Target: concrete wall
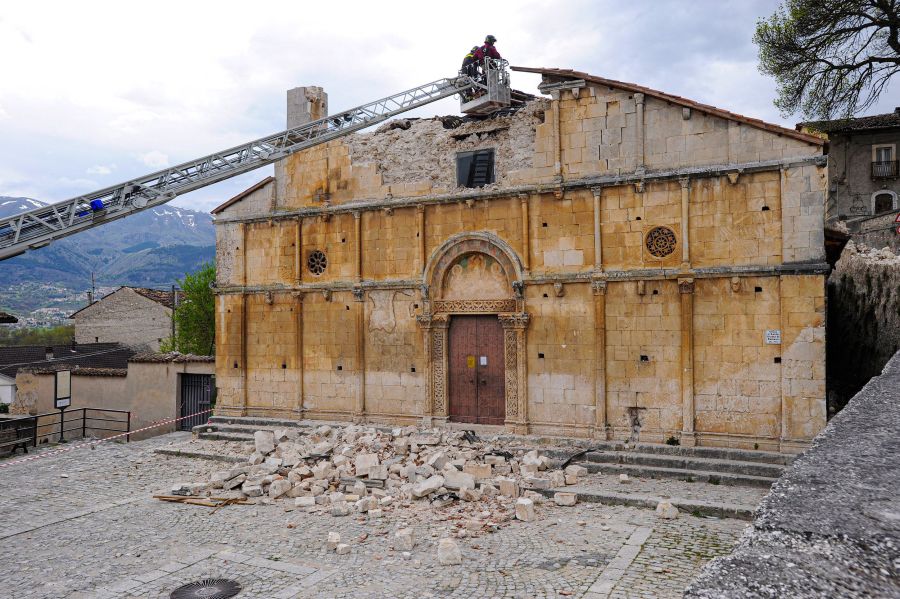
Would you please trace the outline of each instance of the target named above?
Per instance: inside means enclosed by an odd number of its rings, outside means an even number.
[[[269,191],[259,190],[242,211],[239,202],[217,216],[219,271],[217,307],[217,378],[221,413],[410,422],[432,414],[442,383],[435,377],[444,351],[428,324],[445,290],[433,275],[456,238],[475,232],[509,257],[504,296],[528,320],[521,347],[508,346],[508,380],[523,396],[517,427],[538,433],[627,437],[632,434],[631,407],[639,413],[641,441],[662,441],[673,435],[692,442],[790,451],[803,446],[824,426],[824,162],[815,158],[821,146],[728,121],[652,100],[639,104],[628,94],[593,87],[552,100],[537,100],[515,114],[449,128],[439,119],[412,120],[410,127],[356,135],[290,156],[283,164],[283,195],[275,184],[275,211],[264,212]],[[498,182],[478,190],[455,187],[456,152],[494,148]],[[648,234],[658,227],[668,227],[672,252],[659,257],[648,250]],[[329,265],[320,275],[309,271],[307,260],[316,249],[325,253]],[[765,343],[766,331],[781,331],[780,345]],[[642,144],[635,118],[638,110],[645,110]],[[520,280],[524,289],[519,299],[512,289]]]
[[[112,375],[82,374],[72,371],[72,397],[70,409],[87,408],[123,410],[131,412],[131,429],[136,430],[163,420],[179,417],[180,375],[185,373],[202,374],[214,374],[214,364],[210,362],[131,362],[126,373],[122,371]],[[25,415],[55,412],[53,397],[55,375],[51,373],[36,373],[23,370],[17,374],[17,396],[10,413]],[[176,424],[169,424],[141,433],[134,434],[131,438],[137,440],[176,430]],[[98,437],[108,436],[113,433],[96,431]],[[100,414],[93,414],[99,417],[113,417]],[[117,423],[109,428],[121,428]]]
[[[892,358],[881,375],[872,379],[815,439],[810,449],[776,482],[757,510],[752,528],[745,532],[733,554],[710,561],[683,595],[688,599],[799,598],[839,597],[849,599],[900,596],[900,579],[897,575],[897,565],[900,561],[900,528],[897,524],[897,507],[900,503],[900,470],[896,466],[900,443],[896,434],[900,424],[900,353]]]
[[[171,309],[147,298],[126,287],[118,290],[76,313],[72,318],[75,328],[75,339],[76,343],[117,342],[145,351],[158,351],[162,340],[171,336]]]

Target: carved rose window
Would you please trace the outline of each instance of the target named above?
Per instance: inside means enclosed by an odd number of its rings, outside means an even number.
[[[310,272],[311,272],[315,275],[321,275],[325,270],[327,266],[327,259],[325,253],[320,250],[315,250],[309,254],[307,260],[307,266]]]
[[[666,257],[674,252],[676,247],[676,237],[674,233],[670,228],[660,226],[652,229],[646,234],[645,244],[647,249],[651,255],[660,258]]]

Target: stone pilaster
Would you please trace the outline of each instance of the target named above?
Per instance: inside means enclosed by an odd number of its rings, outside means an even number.
[[[364,422],[366,417],[366,391],[365,340],[366,336],[365,325],[365,292],[362,288],[356,287],[353,291],[356,321],[356,347],[357,365],[358,387],[356,405],[354,416],[355,422]]]
[[[424,412],[427,418],[446,421],[448,416],[448,366],[449,362],[448,351],[448,335],[449,319],[447,315],[424,314],[417,317],[417,321],[423,330],[426,359],[426,403]]]
[[[497,315],[504,330],[505,387],[506,401],[506,426],[517,434],[529,434],[528,413],[526,350],[526,331],[530,318],[529,314],[522,312]]]
[[[594,395],[595,419],[592,432],[592,437],[607,440],[610,429],[607,422],[606,377],[606,331],[605,320],[607,281],[602,279],[595,279],[591,281],[591,286],[594,297],[594,331],[595,335],[594,348]]]
[[[678,285],[681,302],[681,381],[682,403],[682,417],[683,423],[680,443],[684,446],[696,446],[696,440],[694,424],[695,417],[693,368],[693,312],[694,280],[688,278],[678,279]]]

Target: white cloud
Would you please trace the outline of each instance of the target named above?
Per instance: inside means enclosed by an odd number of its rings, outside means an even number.
[[[97,182],[93,180],[84,178],[75,178],[61,177],[57,180],[60,184],[70,188],[76,188],[85,190],[89,190],[98,186]]]
[[[110,175],[115,168],[114,164],[111,165],[95,165],[88,168],[85,172],[90,175]]]
[[[157,150],[153,150],[139,155],[138,158],[143,164],[151,168],[163,168],[169,166],[169,158],[167,154]]]

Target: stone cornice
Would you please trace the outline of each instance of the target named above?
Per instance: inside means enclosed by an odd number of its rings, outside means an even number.
[[[495,189],[469,191],[443,194],[385,199],[362,199],[329,206],[309,207],[296,210],[253,215],[215,218],[213,224],[264,222],[339,214],[350,214],[365,211],[414,207],[421,204],[446,204],[469,200],[507,198],[530,193],[552,193],[556,191],[674,180],[688,178],[706,178],[724,176],[730,173],[747,173],[777,170],[794,166],[814,165],[825,166],[828,156],[813,155],[747,163],[714,165],[647,172],[596,176],[566,180],[557,182],[507,187]]]

